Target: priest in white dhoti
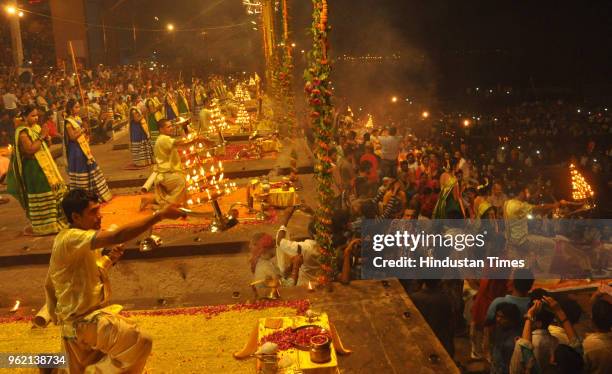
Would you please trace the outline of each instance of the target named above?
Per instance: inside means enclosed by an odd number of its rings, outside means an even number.
[[[307,285],[309,281],[316,282],[321,273],[320,260],[320,253],[318,244],[315,240],[309,239],[299,242],[290,239],[287,225],[288,219],[283,222],[277,233],[276,240],[276,258],[278,267],[283,275],[293,268],[291,267],[299,266],[297,281],[297,285]],[[309,235],[314,238],[315,231],[313,221],[309,226]],[[297,256],[302,260],[295,261]],[[288,209],[292,213],[293,207]]]
[[[71,226],[60,231],[54,239],[45,287],[48,316],[60,327],[63,349],[68,354],[69,373],[142,373],[152,348],[152,337],[141,331],[134,322],[120,315],[121,305],[110,305],[111,289],[108,273],[110,268],[123,254],[123,249],[115,247],[107,254],[103,254],[103,248],[116,246],[139,236],[163,219],[177,219],[185,215],[175,207],[169,206],[163,210],[120,227],[113,231],[101,230],[101,216],[99,198],[81,189],[73,189],[62,199],[62,208]]]
[[[178,151],[177,147],[182,146],[186,146],[194,142],[195,139],[184,140],[172,137],[174,130],[174,126],[168,119],[162,119],[158,123],[160,134],[155,144],[154,151],[154,155],[156,163],[154,170],[157,175],[154,182],[155,202],[161,207],[165,206],[169,204],[182,205],[186,203],[187,196],[186,191],[187,185],[186,178]]]

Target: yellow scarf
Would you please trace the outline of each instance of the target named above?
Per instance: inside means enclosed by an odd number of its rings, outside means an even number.
[[[40,139],[39,133],[40,125],[35,125],[31,128],[23,126],[16,129],[16,133],[15,144],[19,144],[19,134],[25,130],[32,141],[41,140],[41,146],[34,156],[42,170],[52,190],[55,191],[60,190],[65,187],[64,181],[50,153],[46,143]],[[19,153],[16,158],[18,165],[20,174],[22,174],[22,167],[21,156]],[[17,152],[19,152],[19,147],[16,147]]]
[[[155,120],[158,121],[164,117],[164,115],[157,109],[159,108],[161,104],[157,98],[155,97],[154,97],[147,100],[147,109],[149,113],[154,115]]]
[[[189,112],[189,104],[187,99],[183,91],[182,90],[178,90],[179,95],[186,107]]]
[[[175,115],[176,116],[178,117],[179,113],[178,108],[174,100],[169,96],[167,96],[166,99],[167,103],[169,104]]]
[[[91,164],[95,161],[88,142],[83,132],[77,139],[76,141],[80,147],[87,159],[89,164]],[[79,116],[71,116],[66,119],[72,127],[76,130],[83,130],[80,124],[82,122]]]
[[[150,138],[149,127],[147,122],[141,112],[137,107],[132,107],[131,110],[135,110],[136,111],[141,115],[141,119],[140,124],[143,130],[147,136],[147,138]]]
[[[195,96],[196,104],[198,105],[202,105],[204,102],[205,95],[203,87],[199,86],[196,86],[195,91],[196,95]]]

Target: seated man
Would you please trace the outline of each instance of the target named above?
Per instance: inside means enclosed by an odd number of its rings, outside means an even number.
[[[160,134],[154,146],[154,155],[156,163],[154,170],[157,174],[154,184],[155,194],[155,200],[158,205],[162,207],[169,204],[185,205],[186,200],[186,177],[183,171],[180,157],[177,148],[179,146],[187,146],[196,140],[179,140],[172,137],[174,131],[174,127],[170,121],[164,118],[158,122]]]
[[[151,351],[152,343],[151,337],[141,331],[133,322],[118,314],[123,307],[116,305],[110,305],[110,283],[108,273],[109,267],[121,257],[123,250],[119,248],[113,248],[108,255],[103,255],[102,248],[115,246],[138,237],[163,219],[176,219],[185,215],[172,205],[148,217],[134,221],[113,231],[101,230],[101,222],[100,205],[97,198],[80,189],[74,189],[67,193],[61,204],[67,218],[71,226],[59,232],[54,240],[45,287],[47,306],[52,321],[60,325],[64,351],[68,354],[69,373],[141,373]]]
[[[296,263],[296,266],[291,266],[290,271],[291,276],[288,277],[289,271],[282,274],[278,267],[275,255],[275,244],[274,239],[271,235],[264,233],[256,233],[252,238],[249,244],[249,248],[251,256],[249,261],[251,270],[253,274],[253,283],[256,283],[257,287],[266,287],[267,282],[278,281],[281,286],[292,286],[296,284],[298,278],[298,274],[300,263]],[[293,256],[292,263],[301,260],[298,256]]]
[[[276,237],[276,259],[281,273],[286,273],[293,269],[292,279],[297,269],[297,285],[307,285],[309,281],[316,281],[320,274],[319,249],[317,242],[313,239],[309,239],[299,242],[288,239],[287,225],[295,207],[292,207],[287,209],[283,220]],[[309,226],[309,236],[314,238],[315,234],[314,220]]]

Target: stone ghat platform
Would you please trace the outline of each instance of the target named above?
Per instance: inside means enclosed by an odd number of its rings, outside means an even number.
[[[213,217],[213,209],[209,203],[195,208],[207,214],[203,217],[189,217],[185,220],[163,221],[154,227],[153,233],[161,238],[163,242],[162,247],[152,252],[140,252],[138,242],[147,235],[127,243],[126,259],[144,259],[240,253],[245,256],[250,238],[257,232],[266,232],[274,236],[280,224],[279,219],[283,213],[282,208],[273,208],[268,211],[268,218],[263,221],[254,221],[254,215],[248,209],[234,203],[246,201],[246,179],[234,180],[239,188],[230,195],[221,198],[218,203],[225,214],[233,207],[239,211],[239,224],[223,232],[210,232],[208,229]],[[44,265],[48,263],[53,240],[53,236],[39,237],[25,236],[21,233],[27,223],[24,213],[17,201],[10,197],[9,203],[2,206],[3,213],[0,218],[0,268],[40,264]],[[140,212],[139,207],[142,194],[134,189],[112,190],[116,197],[109,203],[102,206],[103,228],[107,228],[113,224],[121,225],[139,217],[152,214],[152,208]],[[312,207],[316,206],[316,194],[312,176],[304,175],[299,177],[302,188],[297,191],[298,199]],[[310,216],[299,210],[294,213],[290,223],[292,234],[295,238],[306,237]],[[260,208],[257,203],[254,208]]]
[[[240,147],[246,147],[248,140],[238,140],[229,143],[227,155],[223,161],[226,178],[249,178],[267,175],[272,171],[278,175],[288,175],[290,171],[290,151],[295,150],[298,155],[297,165],[299,174],[308,174],[313,173],[314,157],[305,139],[301,138],[283,141],[280,151],[267,153],[260,159],[237,159],[233,157]],[[115,132],[114,139],[104,144],[90,146],[95,158],[107,180],[110,188],[141,187],[152,172],[152,167],[138,168],[131,165],[131,155],[128,144],[129,139],[127,130],[125,128]],[[62,145],[53,145],[52,151],[60,170],[64,173],[66,160],[62,155]]]
[[[327,313],[334,324],[345,346],[353,351],[349,356],[339,356],[339,367],[342,373],[460,373],[458,369],[397,280],[383,281],[359,281],[346,285],[334,284],[331,292],[319,289],[309,293],[303,286],[280,289],[282,301],[292,302],[307,299],[311,309]],[[183,367],[184,372],[197,372],[212,360],[220,365],[206,368],[208,373],[255,373],[255,363],[253,359],[235,361],[231,354],[242,348],[258,318],[279,316],[279,312],[294,315],[294,311],[272,307],[260,309],[255,313],[246,308],[233,312],[220,312],[207,319],[205,315],[188,314],[183,317],[173,308],[186,307],[197,307],[192,310],[213,310],[205,306],[247,303],[253,297],[248,288],[232,293],[191,293],[194,289],[184,289],[182,299],[113,298],[113,302],[121,303],[131,310],[144,310],[149,317],[159,316],[157,324],[147,321],[136,312],[131,318],[138,320],[142,327],[148,327],[154,338],[154,351],[147,368],[156,372],[175,372],[176,368]],[[0,337],[3,330],[15,330],[17,322],[0,324]],[[19,335],[26,339],[28,334],[41,335],[42,331],[28,330],[25,326],[20,326],[25,332]],[[23,304],[22,309],[28,312],[41,305]],[[168,328],[162,328],[164,323],[170,323],[171,318],[178,319]],[[192,322],[187,327],[180,319],[188,319]],[[184,326],[185,330],[173,331],[173,327]],[[53,334],[50,330],[58,328],[50,325],[48,335]],[[195,343],[197,349],[184,346]],[[16,348],[23,340],[12,343]],[[26,346],[19,351],[27,351]],[[216,328],[207,328],[209,324]],[[188,371],[186,365],[192,365]]]

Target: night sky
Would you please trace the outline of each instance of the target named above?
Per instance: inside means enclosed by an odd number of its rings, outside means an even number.
[[[332,30],[331,39],[332,51],[336,57],[347,54],[352,56],[401,54],[402,59],[376,68],[354,69],[377,77],[364,77],[352,72],[355,66],[344,66],[342,61],[336,61],[336,72],[344,76],[338,78],[359,80],[368,85],[396,85],[415,86],[415,90],[442,93],[463,92],[467,87],[504,85],[513,87],[538,86],[560,87],[583,95],[599,95],[611,92],[610,65],[612,58],[612,32],[609,19],[612,9],[612,1],[600,0],[576,1],[554,0],[471,0],[453,1],[431,0],[329,0]],[[116,23],[126,22],[133,16],[138,26],[148,28],[163,27],[166,22],[174,22],[178,28],[215,26],[241,23],[256,19],[247,15],[241,0],[128,0],[117,10]],[[154,34],[141,36],[145,47],[165,49],[172,56],[183,55],[184,59],[215,58],[233,62],[236,69],[253,69],[261,66],[261,36],[249,25],[230,29],[212,31],[203,36],[196,33],[178,33],[174,36]],[[311,2],[307,0],[290,0],[294,38],[298,45],[297,66],[302,67],[299,50],[308,49],[309,37],[306,32],[310,22]],[[168,42],[172,43],[173,49],[167,48]]]

